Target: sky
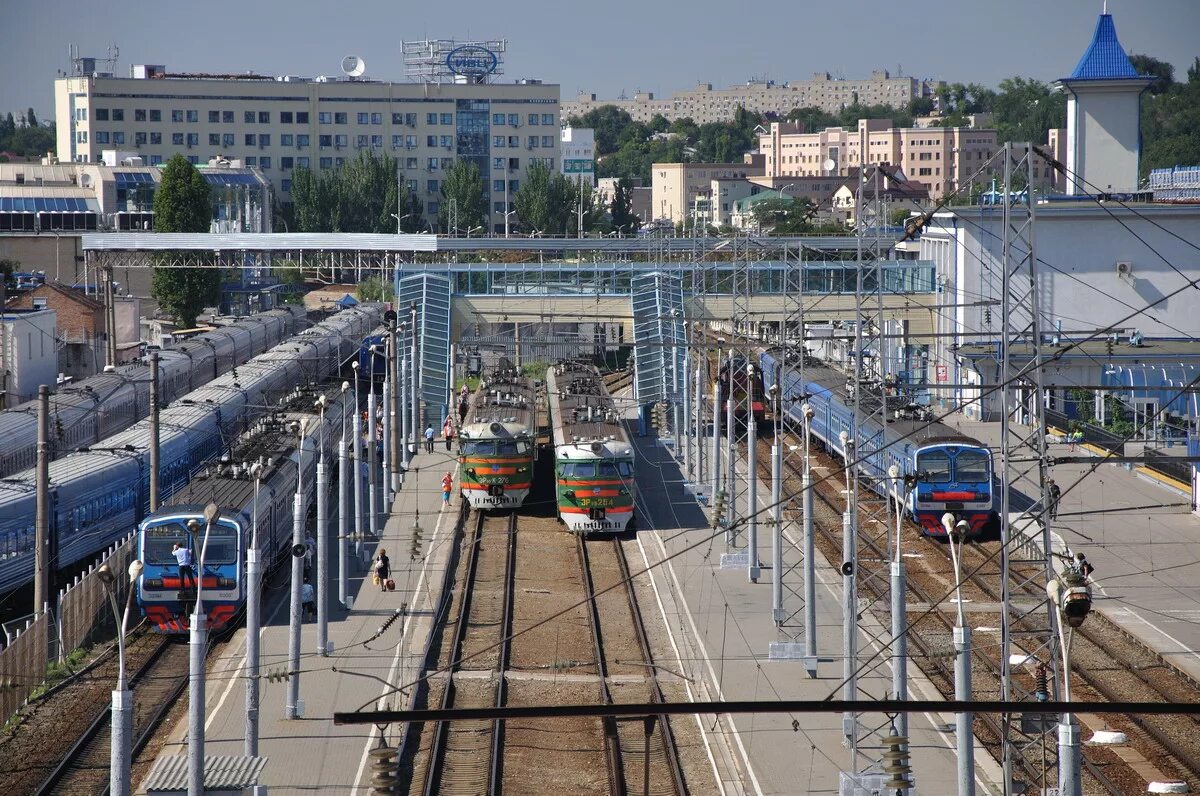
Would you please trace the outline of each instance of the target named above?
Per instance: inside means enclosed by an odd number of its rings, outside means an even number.
[[[164,64],[172,71],[338,76],[342,57],[353,53],[365,59],[369,78],[404,80],[399,41],[425,38],[508,39],[504,81],[527,77],[560,84],[564,101],[583,91],[608,99],[641,89],[663,97],[702,82],[724,87],[756,78],[803,80],[820,70],[846,78],[866,77],[877,68],[907,75],[994,86],[1005,77],[1021,75],[1047,81],[1068,75],[1086,47],[1104,0],[841,0],[833,3],[798,0],[761,0],[747,5],[720,0],[601,0],[587,4],[524,0],[464,0],[420,3],[373,0],[178,0],[140,1],[0,0],[0,75],[0,110],[18,112],[31,105],[41,119],[53,115],[53,79],[69,67],[68,44],[77,44],[80,54],[102,57],[115,41],[120,50],[115,74],[127,77],[131,63]],[[1125,50],[1173,62],[1179,79],[1200,52],[1200,0],[1107,0]]]

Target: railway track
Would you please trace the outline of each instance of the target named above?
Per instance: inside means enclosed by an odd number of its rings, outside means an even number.
[[[603,377],[603,381],[610,395],[630,385],[633,379],[633,371],[624,369],[607,374]]]
[[[505,701],[505,676],[508,660],[517,515],[491,516],[476,511],[474,532],[466,541],[465,573],[455,600],[457,607],[449,650],[448,673],[439,706],[460,708],[502,706]],[[503,775],[503,721],[436,722],[425,769],[422,794],[499,794]]]
[[[146,660],[129,678],[134,701],[132,756],[136,756],[151,738],[188,683],[188,647],[163,637],[150,637],[157,641]],[[109,709],[103,709],[72,744],[66,753],[34,792],[38,794],[79,793],[100,794],[108,792],[111,746],[111,714]]]
[[[1147,777],[1154,771],[1189,782],[1194,792],[1200,757],[1200,733],[1195,732],[1195,719],[1126,717],[1109,725],[1126,731],[1132,743],[1132,751],[1089,747],[1084,756],[1085,782],[1089,793],[1122,794],[1145,791]],[[1158,677],[1147,674],[1145,657],[1155,655],[1102,619],[1094,616],[1076,636],[1072,670],[1075,697],[1108,700],[1131,699],[1200,701],[1200,690],[1189,679],[1178,676]],[[916,650],[913,659],[947,697],[953,694],[953,658],[946,656],[954,623],[953,606],[940,600],[954,585],[948,552],[918,535],[916,526],[906,519],[902,532],[903,549],[921,552],[907,561],[909,591],[918,605],[910,608],[909,646]],[[994,548],[968,547],[962,570],[973,575],[964,584],[964,597],[981,609],[966,612],[977,639],[973,651],[975,697],[1000,698],[1000,662],[982,653],[980,639],[987,639],[999,624],[999,610],[987,612],[986,603],[998,604],[1001,596],[992,581],[999,577],[998,563],[983,560]],[[888,603],[888,556],[879,539],[862,530],[872,528],[860,503],[859,588],[871,602],[885,610]],[[838,489],[840,478],[829,478],[815,487],[814,520],[823,552],[832,560],[842,559],[841,522],[844,496]],[[976,715],[976,735],[998,759],[1003,729],[998,716]],[[1032,571],[1024,573],[1027,586],[1013,597],[1035,604],[1045,601],[1044,576]],[[1043,767],[1028,761],[1022,773],[1031,783],[1045,780]],[[789,463],[790,475],[785,474],[786,492],[798,491],[801,485],[794,464]],[[841,462],[815,452],[816,461],[833,472],[841,468]],[[762,474],[769,476],[769,457],[760,452]],[[1157,674],[1167,666],[1159,659],[1149,667]],[[1052,749],[1055,743],[1053,726],[1045,744]],[[1021,672],[1032,690],[1033,672]],[[938,608],[918,618],[918,612],[934,606]],[[1081,716],[1085,731],[1090,717]],[[1017,623],[1014,635],[1026,629]]]
[[[555,518],[523,513],[488,514],[475,511],[464,537],[435,677],[430,678],[428,704],[455,708],[624,701],[667,701],[654,669],[654,658],[620,542],[614,539],[588,540],[564,532]],[[595,719],[436,722],[421,728],[408,789],[409,794],[510,794],[558,796],[563,793],[617,796],[634,792],[678,796],[689,793],[673,728],[663,716],[630,722]]]

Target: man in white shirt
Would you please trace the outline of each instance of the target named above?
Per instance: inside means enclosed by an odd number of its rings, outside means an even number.
[[[191,578],[193,588],[195,585],[195,577],[193,569],[193,557],[191,547],[175,543],[173,547],[172,553],[177,562],[181,589],[186,588],[186,579]]]
[[[306,578],[301,588],[302,612],[302,616],[316,618],[316,611],[315,596],[313,587]]]

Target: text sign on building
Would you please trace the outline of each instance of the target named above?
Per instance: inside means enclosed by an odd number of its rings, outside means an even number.
[[[565,159],[563,162],[563,169],[564,173],[589,173],[594,171],[594,161],[591,159]]]
[[[451,50],[446,56],[446,67],[455,74],[467,77],[481,77],[496,71],[498,64],[498,56],[492,51],[477,45],[465,45]]]
[[[948,382],[948,376],[947,365],[936,365],[936,379],[937,383],[944,383]]]

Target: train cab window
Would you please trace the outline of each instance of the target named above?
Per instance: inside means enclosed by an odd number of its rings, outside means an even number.
[[[188,545],[188,532],[182,524],[175,523],[147,527],[143,533],[143,561],[149,565],[173,565],[177,563],[173,553],[173,548],[176,543],[183,545]]]
[[[205,552],[205,562],[206,568],[211,565],[219,565],[236,563],[238,559],[238,535],[235,529],[215,523],[208,537],[207,548]]]
[[[917,468],[921,480],[928,483],[947,483],[951,480],[950,475],[951,471],[949,455],[943,451],[935,450],[919,453],[917,459]]]
[[[990,477],[989,470],[988,455],[982,452],[973,450],[963,450],[958,453],[955,462],[955,481],[969,483],[981,483],[988,482]]]

